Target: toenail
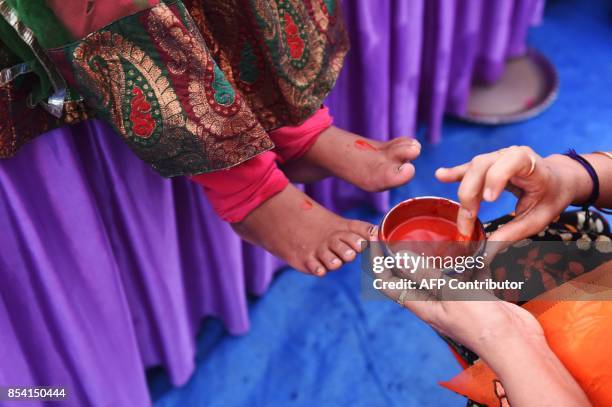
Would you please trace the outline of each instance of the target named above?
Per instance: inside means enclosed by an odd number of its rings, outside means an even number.
[[[363,239],[359,239],[358,241],[357,239],[357,245],[358,245],[360,250],[363,250],[366,246],[367,240]]]
[[[402,172],[406,167],[407,169],[408,163],[406,163],[402,164],[402,165],[398,167],[398,172]]]
[[[323,276],[325,273],[325,269],[321,267],[319,267],[315,269],[315,274],[319,276]]]
[[[331,260],[331,264],[334,265],[340,265],[342,262],[337,258],[335,258]]]
[[[345,254],[346,257],[351,257],[357,254],[356,253],[354,250],[350,249],[348,250],[346,250],[344,254]]]

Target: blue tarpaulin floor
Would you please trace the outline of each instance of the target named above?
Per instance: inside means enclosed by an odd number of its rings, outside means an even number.
[[[459,367],[444,344],[431,329],[408,312],[387,301],[367,301],[360,297],[360,265],[356,262],[322,279],[309,277],[289,269],[278,276],[265,296],[251,303],[251,332],[238,338],[226,335],[219,321],[207,320],[200,336],[197,368],[188,384],[180,388],[172,388],[162,373],[151,374],[150,387],[156,406],[337,406],[465,406],[464,399],[438,386],[437,381],[448,379],[459,372]],[[467,161],[474,155],[514,144],[531,145],[539,154],[548,155],[572,147],[581,152],[612,149],[612,3],[604,1],[548,0],[544,24],[530,32],[529,42],[551,59],[558,70],[561,84],[558,100],[541,116],[520,124],[497,127],[481,127],[450,120],[445,125],[442,144],[433,146],[425,143],[421,157],[416,161],[417,175],[411,183],[392,192],[393,202],[420,195],[435,195],[456,198],[456,187],[439,184],[433,178],[434,169]],[[486,220],[513,210],[513,197],[505,194],[497,203],[483,206],[480,218]],[[380,215],[360,209],[345,214],[375,222],[380,221]]]

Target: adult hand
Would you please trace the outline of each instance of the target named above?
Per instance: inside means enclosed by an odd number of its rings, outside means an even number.
[[[458,213],[457,225],[460,232],[465,235],[470,235],[482,200],[492,202],[498,199],[505,188],[517,196],[516,218],[491,234],[488,241],[514,242],[541,231],[549,224],[579,196],[584,196],[584,190],[589,188],[589,179],[585,172],[573,159],[560,155],[554,155],[544,159],[534,152],[531,148],[524,146],[513,146],[493,152],[476,156],[470,162],[451,168],[439,168],[436,172],[436,177],[443,182],[461,182],[458,191],[458,196],[462,207]]]
[[[466,346],[479,355],[495,373],[500,380],[511,405],[520,407],[533,405],[562,407],[569,406],[590,406],[589,402],[582,389],[548,346],[541,326],[532,314],[517,305],[498,300],[484,301],[465,300],[461,301],[441,301],[439,294],[428,290],[384,288],[383,293],[412,312],[439,332]],[[396,283],[402,282],[393,269],[386,268],[374,275],[388,283]],[[375,264],[374,257],[383,256],[380,244],[374,240],[370,247],[371,265]]]
[[[448,278],[442,271],[433,269],[421,269],[411,273],[405,273],[400,270],[386,268],[372,275],[385,283],[381,292],[411,311],[441,334],[451,338],[466,346],[481,356],[497,353],[501,342],[511,338],[524,339],[545,344],[542,328],[534,317],[526,310],[516,305],[497,299],[492,293],[485,290],[454,290],[446,288],[419,289],[421,282]],[[376,264],[374,258],[384,256],[381,243],[373,236],[369,249],[371,264]],[[417,288],[411,289],[387,288],[400,286],[402,280],[412,280]],[[479,279],[474,273],[466,276],[471,281]],[[460,278],[457,274],[454,278]]]

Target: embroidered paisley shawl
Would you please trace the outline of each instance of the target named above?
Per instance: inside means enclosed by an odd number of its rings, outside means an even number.
[[[188,0],[165,3],[121,19],[73,44],[47,52],[68,83],[82,95],[95,114],[111,123],[136,154],[164,176],[196,174],[231,167],[274,147],[266,132],[280,126],[298,124],[313,114],[334,85],[349,46],[337,3],[332,0]],[[73,105],[80,115],[71,115],[72,122],[88,116]],[[6,130],[0,127],[0,140],[4,140]],[[19,133],[32,139],[22,128]]]

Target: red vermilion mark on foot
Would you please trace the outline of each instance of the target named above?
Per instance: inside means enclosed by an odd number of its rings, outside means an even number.
[[[354,143],[354,145],[357,149],[365,151],[378,151],[378,149],[369,143],[363,140],[356,140]]]
[[[309,210],[313,208],[313,203],[310,201],[306,199],[305,198],[301,205],[301,209],[305,210]]]

